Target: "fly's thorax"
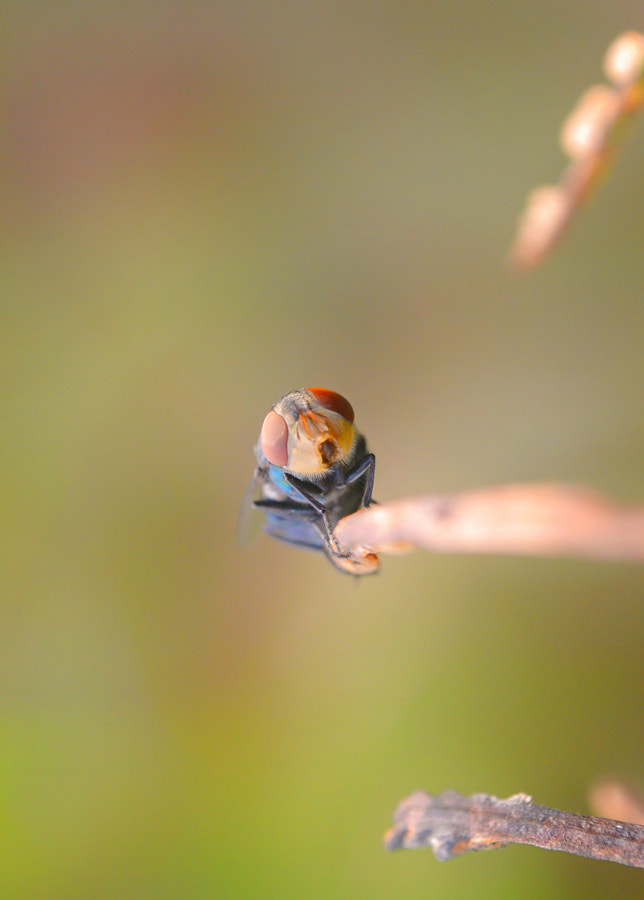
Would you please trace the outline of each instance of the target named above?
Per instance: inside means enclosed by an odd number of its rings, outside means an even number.
[[[295,475],[298,480],[304,484],[322,500],[331,525],[335,527],[342,518],[362,508],[363,504],[365,480],[369,477],[366,473],[354,481],[346,482],[351,471],[367,454],[366,439],[356,431],[355,439],[350,452],[344,459],[328,468],[322,473],[307,476]]]

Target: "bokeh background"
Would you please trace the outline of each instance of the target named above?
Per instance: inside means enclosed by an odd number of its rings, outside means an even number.
[[[629,2],[356,2],[156,2],[5,5],[2,83],[2,350],[0,606],[0,893],[21,900],[198,900],[202,898],[581,897],[632,896],[643,884],[637,871],[518,846],[439,865],[429,852],[386,854],[380,842],[396,803],[412,789],[531,793],[539,803],[584,812],[588,786],[603,774],[644,778],[644,573],[635,566],[548,560],[415,556],[385,559],[380,576],[357,583],[336,573],[323,558],[260,538],[244,551],[233,541],[238,509],[253,468],[252,446],[269,405],[293,387],[318,383],[348,395],[377,458],[377,499],[541,478],[588,484],[629,502],[644,499],[642,210],[644,206],[644,131],[640,122],[613,173],[555,257],[529,278],[510,277],[502,264],[524,196],[536,183],[556,180],[565,164],[555,142],[559,124],[583,89],[601,78],[601,54],[620,30],[642,26],[640,4]]]

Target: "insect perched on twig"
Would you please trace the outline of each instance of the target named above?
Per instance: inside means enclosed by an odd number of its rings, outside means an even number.
[[[314,387],[292,391],[281,398],[265,417],[256,449],[257,466],[246,499],[246,506],[263,512],[265,516],[264,530],[271,536],[295,545],[323,551],[339,571],[357,576],[376,573],[379,567],[378,556],[366,548],[346,548],[335,538],[334,529],[341,518],[370,505],[374,479],[375,456],[367,450],[366,440],[354,426],[354,413],[349,401],[334,391]]]

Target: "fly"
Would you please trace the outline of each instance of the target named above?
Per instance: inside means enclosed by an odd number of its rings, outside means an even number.
[[[354,426],[354,413],[349,401],[336,392],[321,387],[294,390],[281,398],[265,417],[256,449],[257,465],[251,487],[255,496],[250,505],[265,514],[264,530],[273,537],[295,545],[323,551],[338,570],[353,575],[374,574],[379,568],[378,556],[365,548],[347,549],[336,540],[334,530],[340,519],[371,504],[376,457],[368,451],[366,441]]]

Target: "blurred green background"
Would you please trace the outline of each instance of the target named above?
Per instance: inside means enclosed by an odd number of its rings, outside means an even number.
[[[260,538],[245,552],[233,542],[237,512],[253,467],[252,447],[264,414],[279,396],[299,385],[320,384],[348,395],[377,458],[377,499],[542,478],[586,484],[630,502],[644,499],[642,211],[644,132],[640,122],[613,173],[557,255],[529,278],[510,278],[502,265],[525,194],[536,184],[557,179],[564,163],[555,143],[559,124],[582,90],[601,78],[601,55],[620,30],[641,26],[631,2],[385,2],[215,3],[172,0],[155,4],[5,4],[2,84],[2,488],[0,678],[0,894],[21,900],[200,900],[204,898],[589,898],[633,894],[642,884],[638,871],[517,846],[440,865],[429,852],[386,854],[380,842],[396,803],[412,789],[531,793],[540,803],[585,812],[587,787],[600,775],[644,778],[644,573],[635,566],[548,560],[415,556],[384,559],[381,576],[358,583],[338,575],[324,559]]]

